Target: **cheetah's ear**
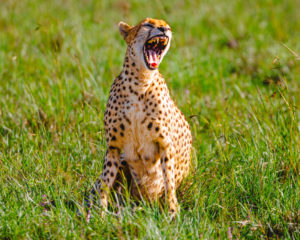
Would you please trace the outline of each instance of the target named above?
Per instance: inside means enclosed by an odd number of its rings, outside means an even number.
[[[132,27],[129,25],[123,22],[120,22],[119,25],[119,30],[124,39],[126,40],[126,36],[127,37],[129,32]]]

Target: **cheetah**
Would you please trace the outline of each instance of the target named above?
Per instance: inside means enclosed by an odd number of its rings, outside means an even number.
[[[165,194],[170,215],[174,217],[180,209],[175,192],[180,183],[187,175],[189,170],[192,139],[189,124],[171,98],[165,80],[159,72],[158,67],[169,48],[172,37],[171,29],[165,21],[147,18],[134,27],[123,22],[119,22],[119,30],[127,45],[127,49],[123,69],[120,74],[114,81],[111,88],[104,117],[105,133],[107,147],[102,174],[96,182],[91,194],[98,195],[102,206],[106,211],[109,191],[114,187],[119,170],[127,166],[134,183],[131,190],[131,194],[136,197],[141,196],[151,202],[157,200]]]

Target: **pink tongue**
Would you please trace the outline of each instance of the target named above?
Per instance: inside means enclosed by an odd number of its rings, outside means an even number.
[[[158,66],[158,57],[155,51],[149,50],[149,65],[155,68]]]

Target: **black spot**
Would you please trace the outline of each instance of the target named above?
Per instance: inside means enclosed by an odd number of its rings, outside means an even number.
[[[111,167],[112,166],[112,162],[110,161],[108,161],[107,164],[108,167]]]
[[[151,129],[153,124],[151,123],[153,122],[150,122],[147,127],[148,127],[149,131]]]
[[[165,162],[169,162],[167,161],[169,160],[166,156],[164,160]]]
[[[118,148],[113,146],[109,146],[109,149],[112,150],[118,149]]]
[[[126,75],[128,75],[128,71],[126,69],[125,74]]]
[[[123,130],[125,130],[125,128],[124,124],[120,124],[120,128]]]
[[[159,131],[159,127],[156,127],[155,130],[156,131],[158,132]]]
[[[114,126],[113,131],[116,132],[117,132],[117,130]]]
[[[114,141],[116,141],[116,137],[114,136],[112,136],[111,140]]]
[[[124,117],[128,124],[131,125],[131,121],[127,118],[128,117],[124,115]]]
[[[120,136],[123,137],[124,135],[124,133],[122,132],[120,132]]]
[[[133,68],[135,65],[135,63],[132,63]]]
[[[114,173],[112,172],[110,174],[112,178],[114,175]]]
[[[147,119],[147,117],[145,117],[141,122],[141,124],[144,124]]]

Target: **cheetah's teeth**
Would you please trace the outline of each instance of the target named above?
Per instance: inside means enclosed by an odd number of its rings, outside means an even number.
[[[160,62],[161,56],[165,49],[167,44],[168,44],[168,37],[164,36],[158,36],[152,38],[147,41],[146,42],[144,46],[144,53],[145,61],[148,66],[153,69],[156,69],[158,66]]]

